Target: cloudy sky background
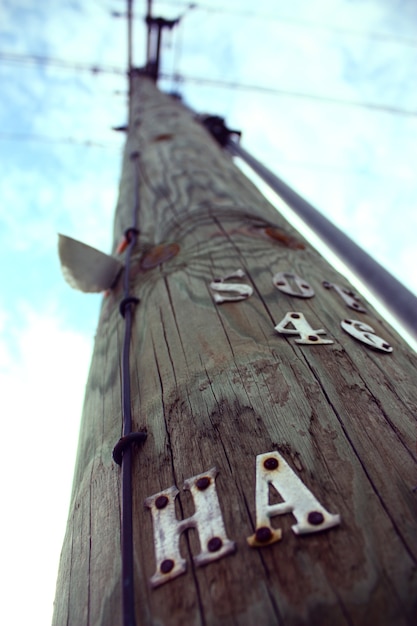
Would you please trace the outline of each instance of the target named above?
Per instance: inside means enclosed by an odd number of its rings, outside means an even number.
[[[0,243],[3,283],[0,295],[0,365],[3,509],[1,542],[2,616],[8,626],[50,623],[56,575],[67,514],[83,395],[101,298],[72,292],[61,277],[56,249],[58,231],[106,251],[110,251],[113,214],[117,196],[123,135],[110,129],[126,122],[126,23],[110,14],[126,10],[122,0],[65,1],[3,0],[0,6]],[[415,233],[417,229],[417,186],[415,172],[417,133],[417,4],[412,0],[293,0],[289,2],[230,0],[224,4],[207,0],[190,9],[185,2],[154,2],[154,14],[171,18],[183,15],[180,27],[164,39],[163,73],[182,75],[183,81],[161,80],[161,88],[179,90],[194,110],[224,115],[230,127],[243,130],[243,145],[332,220],[413,291],[417,292]],[[139,18],[135,23],[135,65],[144,64],[146,32]],[[195,82],[185,77],[266,88],[256,90]],[[145,14],[145,0],[134,5],[138,18]],[[90,70],[117,68],[121,73]],[[381,109],[350,104],[377,105]]]

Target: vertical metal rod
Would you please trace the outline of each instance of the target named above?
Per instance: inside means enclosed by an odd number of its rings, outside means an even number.
[[[162,28],[163,28],[162,24],[158,24],[157,42],[156,61],[156,75],[155,79],[158,80],[160,69],[160,52],[161,42]]]
[[[131,73],[133,60],[132,61],[133,49],[133,41],[132,37],[133,23],[133,0],[127,0],[127,35],[128,57],[128,76]]]
[[[238,144],[230,139],[226,147],[232,154],[238,156],[254,170],[291,208],[323,241],[366,285],[374,294],[390,311],[413,337],[417,339],[417,297],[352,240],[334,225],[316,209]]]
[[[151,25],[150,20],[152,12],[152,0],[147,0],[147,18],[149,18],[147,21],[147,49],[146,60],[147,58],[146,65],[148,66],[150,60],[151,42]]]

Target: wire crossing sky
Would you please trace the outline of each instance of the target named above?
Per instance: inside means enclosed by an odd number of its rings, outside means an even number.
[[[7,506],[2,536],[3,572],[3,620],[10,626],[50,623],[56,576],[69,502],[84,388],[101,298],[71,291],[61,276],[57,253],[58,231],[108,252],[112,242],[112,221],[117,198],[124,133],[111,130],[127,123],[127,19],[112,16],[112,12],[125,14],[127,4],[121,0],[65,1],[4,0],[0,9],[0,138],[1,258],[3,265],[3,288],[0,294],[0,363],[3,442],[15,442],[17,433],[23,432],[18,451],[9,443],[5,449],[5,466],[13,470],[3,477],[2,489]],[[417,5],[414,0],[314,0],[294,0],[287,6],[265,0],[229,0],[227,4],[171,2],[154,1],[153,15],[181,21],[177,27],[163,35],[161,89],[178,91],[193,110],[225,117],[228,127],[242,131],[242,145],[371,254],[411,290],[417,294],[415,233],[417,229],[415,158],[417,139],[416,37]],[[146,56],[146,1],[135,0],[133,65],[143,66]]]

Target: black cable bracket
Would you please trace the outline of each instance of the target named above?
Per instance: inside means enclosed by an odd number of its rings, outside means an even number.
[[[196,120],[202,124],[219,144],[224,147],[228,144],[229,140],[232,136],[240,139],[242,132],[240,131],[230,129],[226,126],[224,118],[214,115],[202,114],[196,116]]]
[[[129,244],[133,237],[134,236],[138,237],[140,233],[139,229],[138,229],[134,227],[128,227],[124,232],[124,234]]]
[[[119,439],[118,443],[114,446],[112,454],[114,460],[116,464],[121,465],[122,463],[123,455],[127,447],[128,447],[135,443],[139,444],[145,441],[147,437],[146,431],[140,431],[136,432],[133,432]]]
[[[140,299],[136,297],[132,296],[127,296],[129,297],[126,297],[120,302],[119,307],[119,311],[122,317],[125,318],[126,312],[127,307],[131,308],[140,302]]]

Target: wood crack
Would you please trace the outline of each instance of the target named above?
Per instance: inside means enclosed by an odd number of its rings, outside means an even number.
[[[319,385],[321,390],[324,395],[329,406],[332,410],[340,425],[353,453],[357,459],[367,479],[387,516],[390,520],[392,526],[412,561],[417,564],[417,560],[404,537],[397,523],[381,495],[370,474],[364,461],[357,450],[345,426],[342,416],[340,415],[320,379],[304,354],[303,353],[304,360],[311,372],[313,376]]]

